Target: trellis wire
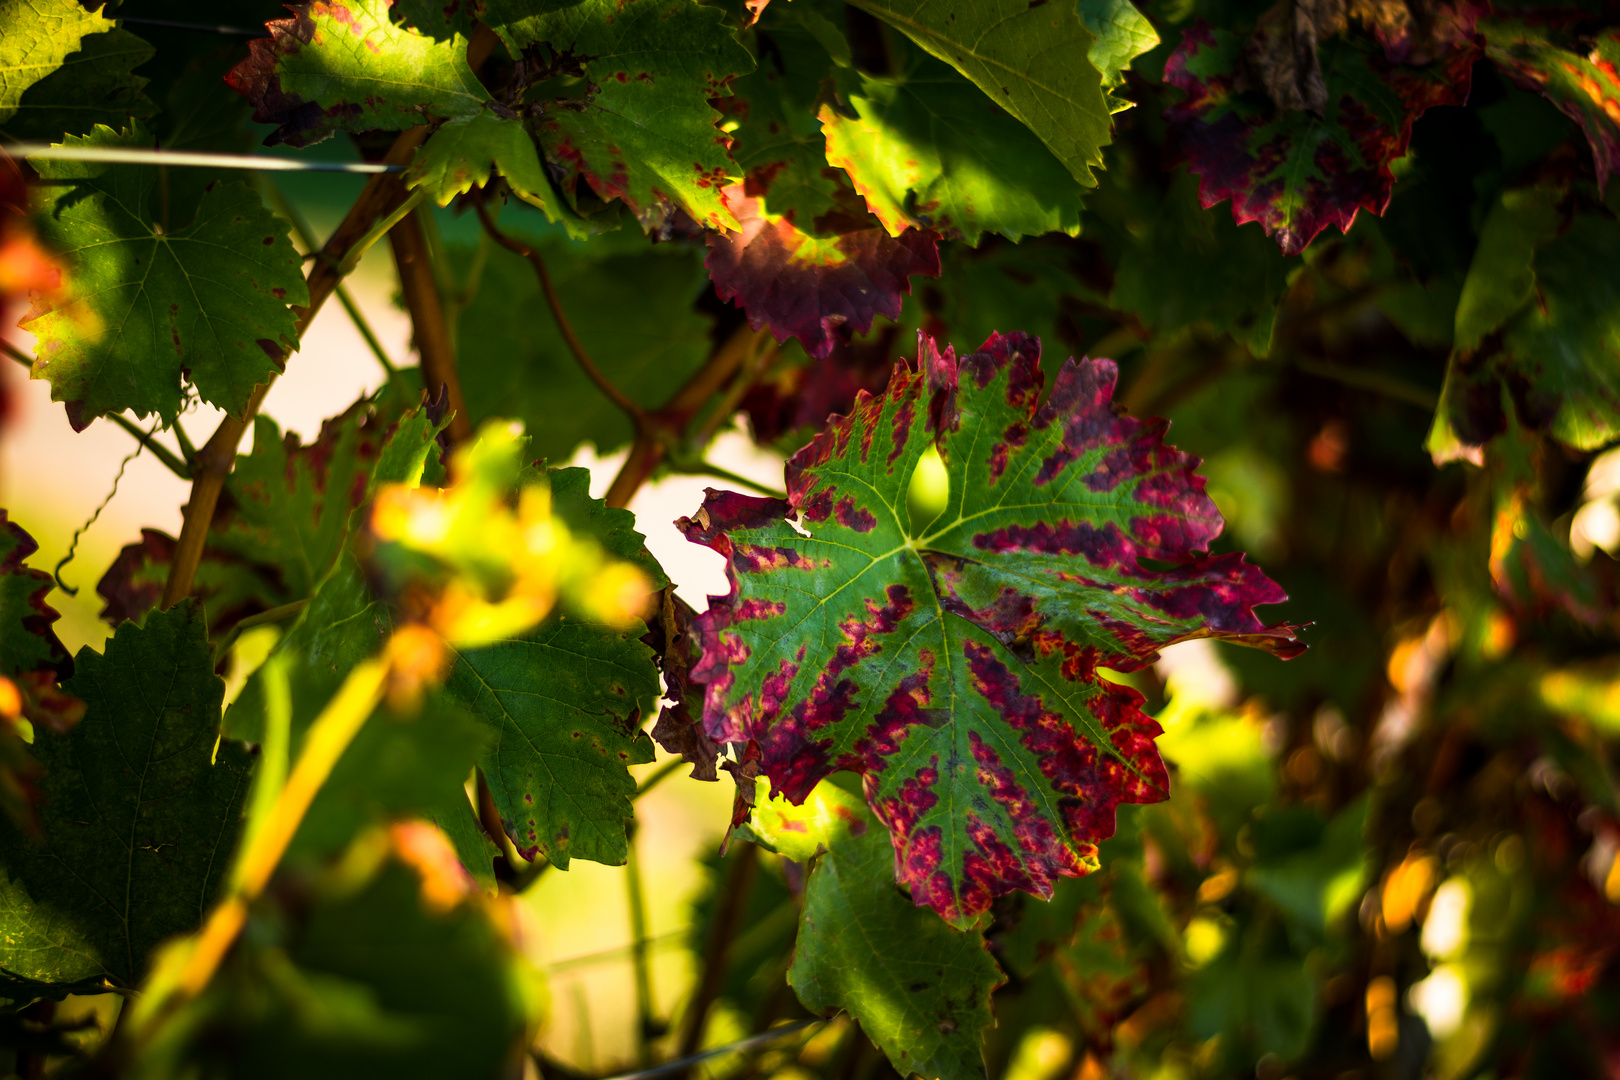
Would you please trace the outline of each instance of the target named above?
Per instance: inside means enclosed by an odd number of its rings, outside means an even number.
[[[402,172],[406,166],[359,162],[326,162],[264,156],[116,147],[62,146],[39,143],[18,142],[0,146],[10,156],[44,160],[84,161],[117,164],[138,164],[183,167],[205,167],[282,172],[316,172],[362,174]]]
[[[608,1080],[647,1080],[686,1070],[690,1066],[720,1055],[743,1051],[770,1043],[783,1036],[801,1031],[811,1026],[826,1023],[823,1019],[815,1018],[773,1028],[765,1032],[693,1055],[667,1062],[652,1068],[618,1075]]]

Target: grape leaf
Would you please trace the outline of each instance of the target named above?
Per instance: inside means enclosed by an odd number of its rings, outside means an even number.
[[[440,42],[391,20],[392,0],[319,0],[290,7],[295,17],[267,23],[270,36],[250,42],[250,56],[231,70],[225,81],[254,105],[254,121],[278,126],[265,140],[267,145],[307,146],[340,131],[403,130],[431,120],[471,116],[481,111],[490,98],[467,62],[467,40],[458,34]]]
[[[430,136],[413,160],[407,179],[410,187],[425,187],[430,197],[443,207],[456,196],[487,183],[492,172],[500,174],[518,197],[542,210],[551,221],[566,221],[571,218],[552,189],[531,135],[517,118],[502,118],[487,110],[448,121]]]
[[[480,719],[491,733],[493,744],[479,761],[506,828],[519,852],[531,859],[538,852],[564,870],[574,857],[615,865],[625,863],[628,849],[625,827],[630,818],[636,783],[626,767],[653,761],[652,741],[640,730],[643,719],[656,709],[661,690],[652,650],[638,639],[645,629],[618,630],[557,612],[522,637],[459,652],[444,691]],[[595,536],[609,553],[639,563],[656,581],[664,578],[633,527],[634,515],[588,497],[589,472],[581,468],[550,472],[554,511],[573,528]]]
[[[1520,421],[1578,449],[1595,450],[1620,437],[1620,382],[1615,365],[1620,353],[1620,289],[1611,276],[1590,271],[1620,257],[1620,224],[1607,214],[1580,211],[1566,221],[1556,191],[1531,189],[1505,193],[1487,220],[1457,311],[1457,340],[1428,445],[1436,460],[1478,456],[1480,447],[1509,426],[1503,407],[1503,387],[1511,393]]]
[[[1423,64],[1398,62],[1370,39],[1359,35],[1331,37],[1309,54],[1317,64],[1314,98],[1284,93],[1308,73],[1291,69],[1274,75],[1273,100],[1251,87],[1245,53],[1298,52],[1284,19],[1263,19],[1252,39],[1199,22],[1184,32],[1183,41],[1166,63],[1165,81],[1185,93],[1187,99],[1165,111],[1175,155],[1201,178],[1200,198],[1206,208],[1230,198],[1236,223],[1259,221],[1287,255],[1298,254],[1329,224],[1347,231],[1361,208],[1380,215],[1388,204],[1394,180],[1391,163],[1406,152],[1413,122],[1431,107],[1465,102],[1473,63],[1480,52],[1472,29],[1477,12],[1471,0],[1437,9],[1427,50],[1405,57]]]
[[[821,37],[772,8],[765,15],[773,50],[770,60],[753,73],[737,81],[727,105],[736,121],[734,149],[746,179],[725,193],[743,228],[738,233],[710,234],[707,264],[718,295],[744,308],[754,329],[768,327],[780,342],[795,335],[813,357],[826,357],[843,337],[869,329],[876,314],[896,318],[913,274],[938,275],[937,234],[912,228],[892,237],[827,160],[825,139],[815,115],[822,81],[835,67],[826,42],[847,52],[847,44],[823,30]]]
[[[855,0],[854,5],[888,22],[929,53],[956,68],[1002,108],[1030,128],[1083,186],[1093,186],[1092,168],[1102,165],[1101,148],[1110,141],[1110,108],[1103,92],[1101,74],[1087,57],[1096,40],[1070,3],[1031,4],[1021,0]]]
[[[247,750],[232,741],[216,742],[224,684],[214,673],[200,604],[187,600],[166,611],[152,613],[142,627],[126,622],[107,644],[105,655],[82,649],[66,689],[89,705],[83,721],[68,735],[39,732],[33,749],[46,770],[40,814],[43,838],[37,842],[3,821],[0,828],[0,970],[12,994],[52,996],[139,983],[153,948],[165,939],[195,926],[208,908],[227,867],[239,826],[250,761]]]
[[[32,163],[46,180],[67,181],[45,187],[49,201],[34,218],[36,228],[66,263],[62,290],[40,297],[21,325],[38,336],[34,375],[51,380],[53,400],[64,401],[74,429],[81,430],[97,416],[128,410],[174,422],[183,402],[181,379],[187,378],[204,401],[240,414],[255,387],[280,372],[284,355],[297,347],[295,318],[289,307],[309,300],[298,253],[288,238],[288,223],[270,213],[251,189],[239,182],[221,182],[206,190],[189,220],[181,221],[190,208],[174,207],[170,228],[153,221],[161,200],[159,168],[43,160]],[[67,139],[69,146],[142,146],[150,140],[137,125],[122,135],[100,125],[88,139]]]
[[[635,433],[626,417],[584,374],[558,329],[529,261],[501,249],[487,252],[477,295],[457,320],[457,339],[464,399],[474,425],[492,418],[520,418],[531,435],[531,452],[551,460],[567,460],[581,444],[592,443],[604,455],[628,443]],[[659,407],[706,361],[711,348],[711,319],[694,307],[707,282],[696,250],[673,244],[606,254],[589,247],[556,240],[537,243],[561,302],[588,353],[611,382],[649,410]],[[450,247],[450,258],[458,273],[478,259],[474,249]],[[634,304],[623,303],[626,295],[637,298]]]
[[[891,52],[898,74],[883,77],[847,69],[839,71],[839,89],[856,115],[847,116],[831,105],[822,105],[819,116],[826,141],[826,163],[842,168],[891,236],[899,237],[907,228],[930,228],[977,246],[982,232],[995,232],[1012,239],[1058,230],[1076,236],[1080,230],[1081,189],[1067,170],[1024,125],[1018,123],[946,63],[896,42]]]
[[[1037,341],[998,334],[962,363],[921,336],[919,370],[897,365],[882,398],[865,397],[787,464],[787,502],[713,491],[683,532],[726,556],[732,589],[696,621],[704,657],[692,677],[706,685],[704,722],[718,742],[757,744],[774,789],[797,802],[835,768],[864,773],[870,805],[891,832],[900,883],[958,927],[971,924],[995,897],[1018,888],[1049,897],[1053,878],[1096,869],[1096,844],[1112,834],[1116,804],[1164,799],[1168,780],[1152,740],[1160,728],[1140,711],[1137,692],[1097,676],[1097,666],[1134,671],[1173,641],[1212,636],[1265,647],[1285,657],[1303,650],[1289,626],[1263,627],[1252,610],[1285,594],[1241,556],[1202,553],[1223,525],[1189,457],[1163,445],[1164,424],[1117,417],[1111,408],[1116,369],[1109,360],[1065,364],[1043,406]],[[950,504],[935,523],[912,522],[905,497],[917,460],[935,443],[949,471]],[[1141,565],[1142,558],[1170,562],[1163,572]]]
[[[806,1008],[825,1016],[844,1009],[859,1022],[864,1032],[882,1049],[898,1073],[954,1080],[985,1076],[980,1035],[992,1022],[990,995],[1005,979],[977,929],[954,930],[912,904],[894,888],[893,853],[882,832],[858,810],[858,799],[838,808],[859,818],[839,818],[844,827],[825,830],[829,850],[817,860],[809,878],[788,980]]]
[[[531,105],[545,105],[536,129],[546,154],[566,170],[565,188],[582,179],[603,202],[621,198],[644,222],[658,221],[664,200],[673,202],[699,223],[711,228],[734,228],[736,223],[720,194],[737,172],[710,99],[725,97],[728,79],[753,69],[753,61],[724,23],[724,11],[689,0],[584,0],[540,9],[522,0],[483,0],[481,19],[499,34],[513,57],[524,56],[539,42],[570,63],[586,81],[585,95],[544,103],[531,93]]]
[[[0,130],[14,139],[58,141],[65,135],[85,135],[97,124],[124,125],[130,120],[152,117],[158,107],[142,92],[148,81],[132,71],[152,57],[154,50],[145,40],[123,29],[108,29],[104,32],[86,34],[55,70],[27,88],[11,106],[0,105]],[[14,40],[37,28],[38,4],[13,4],[0,11],[0,38]],[[70,19],[100,20],[72,2],[45,5],[52,8],[75,9]],[[5,73],[15,77],[23,73],[15,70]]]
[[[51,626],[60,615],[45,602],[54,582],[50,573],[23,565],[24,560],[37,551],[38,544],[0,508],[0,675],[12,676],[45,668],[70,674],[72,666],[68,653]]]
[[[1481,23],[1487,55],[1517,86],[1542,94],[1579,125],[1591,146],[1600,192],[1606,187],[1607,180],[1620,166],[1620,28],[1610,28],[1593,36],[1586,56],[1558,46],[1543,28],[1514,20],[1489,19]]]
[[[1160,44],[1160,38],[1149,20],[1128,0],[1079,0],[1078,11],[1081,21],[1096,38],[1088,52],[1088,58],[1101,74],[1110,111],[1116,113],[1130,107],[1132,103],[1116,96],[1111,92],[1123,83],[1123,74],[1135,58],[1148,52]]]
[[[73,53],[81,54],[75,65],[103,53],[108,42],[95,40],[120,35],[124,38],[134,37],[117,30],[116,22],[99,11],[91,11],[75,0],[34,0],[28,3],[7,4],[0,12],[0,125],[9,131],[9,123],[24,106],[26,92],[61,69]]]

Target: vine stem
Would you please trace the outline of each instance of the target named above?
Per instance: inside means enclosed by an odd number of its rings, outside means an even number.
[[[181,533],[160,604],[165,610],[190,594],[214,513],[240,443],[274,381],[273,377],[255,388],[241,416],[226,416],[192,461],[192,493],[185,510]],[[382,217],[402,189],[403,181],[398,174],[381,174],[372,177],[311,266],[306,279],[309,295],[308,305],[297,309],[296,335],[301,341],[320,309],[342,278],[348,254],[371,234],[373,223]],[[388,164],[402,164],[410,159],[427,134],[424,126],[401,133],[383,160]]]
[[[579,339],[566,315],[544,261],[537,251],[501,232],[491,217],[483,199],[473,202],[476,212],[485,231],[497,244],[530,261],[559,330],[583,372],[612,403],[628,415],[639,433],[646,425],[647,417],[643,409],[610,381],[598,368]]]
[[[650,420],[656,421],[639,430],[626,460],[607,491],[605,501],[609,507],[623,508],[650,477],[664,458],[670,433],[684,426],[699,409],[734,376],[768,331],[753,331],[745,323],[717,348],[706,364],[688,380]]]
[[[453,341],[449,333],[443,299],[434,270],[434,264],[423,229],[420,210],[413,210],[388,233],[400,280],[403,297],[412,321],[413,333],[421,364],[421,373],[429,398],[436,398],[442,386],[452,413],[448,430],[451,442],[458,444],[470,441],[473,433],[459,378]]]

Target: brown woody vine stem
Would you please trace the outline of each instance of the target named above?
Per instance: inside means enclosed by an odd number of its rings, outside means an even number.
[[[472,429],[457,371],[454,344],[450,336],[443,303],[418,208],[401,220],[388,234],[398,270],[403,297],[412,321],[414,337],[421,362],[421,372],[429,397],[436,398],[440,388],[444,389],[452,415],[448,429],[451,443],[463,443],[471,440]]]
[[[684,1019],[681,1042],[677,1054],[680,1059],[693,1055],[701,1043],[709,1010],[719,994],[726,971],[730,946],[744,915],[758,865],[758,849],[752,844],[743,844],[728,869],[713,927],[706,945],[702,973]]]
[[[501,232],[489,214],[482,199],[473,202],[484,231],[497,243],[529,261],[535,272],[559,330],[582,370],[604,395],[630,417],[638,432],[644,428],[647,420],[645,411],[607,378],[595,364],[579,339],[564,311],[543,259],[535,250]]]
[[[241,416],[227,416],[194,458],[191,496],[185,509],[184,522],[161,602],[165,610],[190,594],[214,512],[226,480],[234,464],[237,448],[274,381],[274,377],[255,388]],[[312,264],[306,279],[310,299],[307,305],[296,309],[296,334],[300,341],[342,277],[341,267],[357,243],[364,238],[402,192],[403,181],[399,173],[373,176]],[[405,164],[426,136],[425,126],[401,133],[383,160],[388,164]]]

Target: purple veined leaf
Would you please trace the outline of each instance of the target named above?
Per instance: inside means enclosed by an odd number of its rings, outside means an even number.
[[[1473,27],[1482,9],[1472,0],[1437,7],[1418,41],[1409,28],[1375,25],[1371,36],[1354,31],[1327,36],[1305,54],[1282,20],[1267,15],[1249,38],[1199,22],[1184,32],[1183,41],[1166,63],[1165,80],[1187,94],[1184,101],[1166,110],[1173,160],[1200,177],[1200,200],[1207,208],[1230,198],[1236,222],[1259,221],[1286,254],[1298,254],[1328,225],[1347,231],[1360,210],[1382,215],[1395,182],[1391,164],[1406,152],[1413,122],[1431,107],[1466,102],[1472,67],[1481,50]],[[1279,55],[1309,55],[1312,68],[1265,67]],[[1265,87],[1254,82],[1259,67]]]
[[[939,275],[938,236],[930,230],[909,229],[892,238],[852,191],[840,185],[834,197],[845,196],[835,208],[816,218],[805,231],[790,215],[772,214],[766,206],[764,184],[752,181],[725,189],[725,200],[742,227],[736,233],[709,233],[707,266],[719,296],[743,308],[755,330],[768,327],[779,342],[795,336],[813,358],[827,357],[843,333],[868,331],[876,315],[897,318],[912,275]]]
[[[1609,28],[1594,36],[1586,54],[1559,47],[1547,29],[1516,21],[1491,19],[1482,24],[1487,56],[1520,88],[1542,94],[1580,126],[1591,147],[1600,192],[1606,188],[1607,181],[1620,167],[1620,28]]]
[[[1097,843],[1113,834],[1115,806],[1165,799],[1169,780],[1153,741],[1160,729],[1141,709],[1141,695],[1098,674],[1101,667],[1130,672],[1151,662],[1163,645],[1198,637],[1221,637],[1291,657],[1303,649],[1292,627],[1263,625],[1253,608],[1286,599],[1284,592],[1241,556],[1206,552],[1224,524],[1195,470],[1197,459],[1164,444],[1165,421],[1140,422],[1114,412],[1115,365],[1109,360],[1067,361],[1046,398],[1035,338],[994,334],[980,351],[961,359],[922,336],[918,365],[898,364],[882,396],[865,395],[786,465],[787,501],[712,491],[695,517],[678,523],[689,538],[724,555],[733,587],[693,623],[704,653],[691,678],[706,685],[703,722],[717,742],[758,745],[762,772],[789,801],[802,801],[818,781],[838,769],[863,773],[867,801],[891,833],[899,882],[956,926],[971,925],[997,896],[1019,889],[1049,897],[1054,879],[1095,870]],[[935,522],[912,522],[905,494],[924,450],[936,445],[950,473],[950,502]]]

